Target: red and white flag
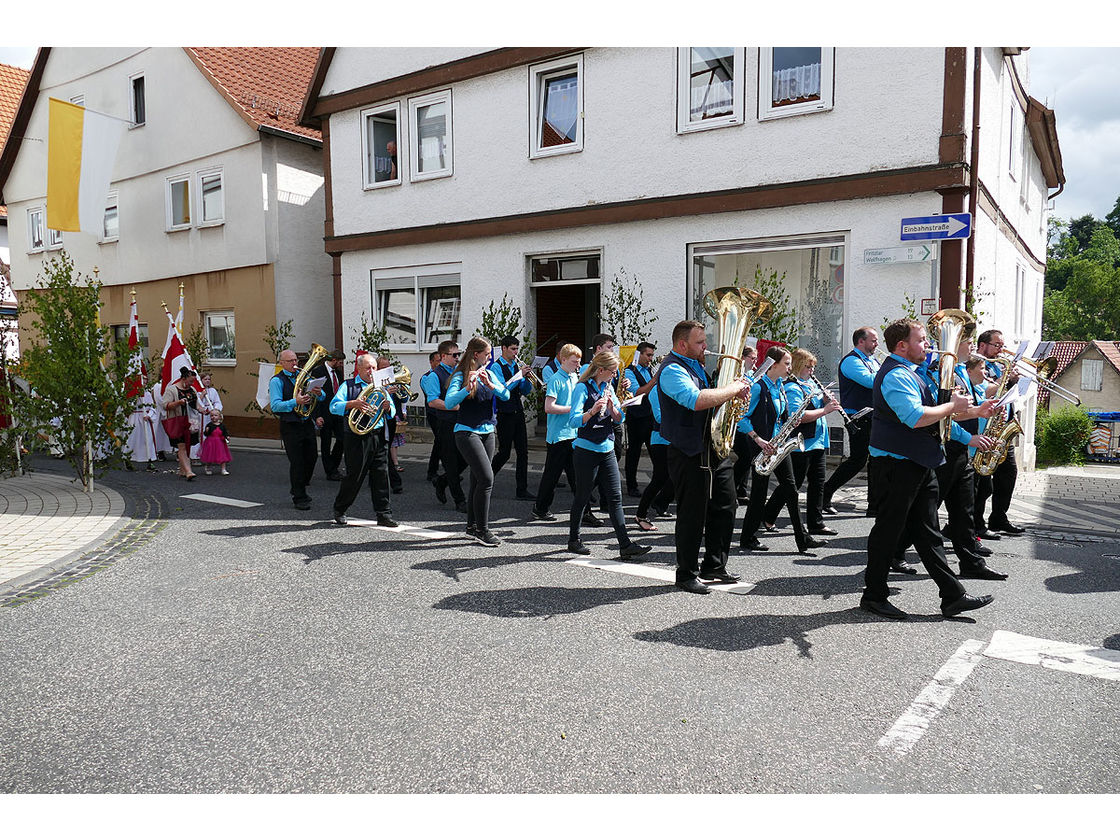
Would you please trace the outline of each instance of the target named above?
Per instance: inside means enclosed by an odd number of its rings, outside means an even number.
[[[195,366],[181,340],[174,320],[168,311],[169,327],[168,336],[163,353],[163,365],[161,375],[161,394],[165,392],[168,386],[181,377],[181,368],[186,367],[195,372],[195,378],[192,383],[194,388],[199,394],[203,394]]]
[[[128,340],[129,356],[129,365],[126,380],[126,396],[130,398],[138,396],[144,391],[147,378],[147,373],[142,350],[139,339],[139,327],[137,303],[134,299],[131,305]]]

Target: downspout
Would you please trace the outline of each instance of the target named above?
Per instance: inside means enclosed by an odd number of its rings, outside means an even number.
[[[971,147],[969,164],[970,172],[970,182],[968,210],[972,219],[972,235],[968,238],[966,246],[965,299],[965,310],[971,312],[975,307],[974,288],[974,261],[976,233],[978,229],[977,218],[977,210],[979,186],[978,158],[979,152],[981,69],[982,52],[980,47],[975,47],[974,53],[973,96],[973,109],[971,133]]]

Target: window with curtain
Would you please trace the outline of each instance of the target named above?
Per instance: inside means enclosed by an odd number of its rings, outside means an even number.
[[[41,250],[45,247],[44,230],[44,211],[40,208],[28,210],[28,242],[30,251],[37,251]]]
[[[415,181],[452,174],[451,109],[451,91],[443,91],[409,100],[410,124],[410,133],[412,140],[411,180]]]
[[[209,363],[228,364],[236,361],[235,334],[235,315],[231,310],[221,312],[208,312],[203,314],[205,335],[209,346]]]
[[[109,195],[106,205],[103,223],[102,241],[110,241],[119,239],[119,222],[118,197],[115,192]]]
[[[830,109],[832,105],[834,65],[834,52],[833,48],[809,47],[783,47],[760,49],[759,104],[759,118],[764,119]]]
[[[535,66],[531,70],[530,106],[532,123],[534,127],[533,143],[530,153],[531,158],[552,154],[582,150],[583,99],[581,87],[582,55]]]

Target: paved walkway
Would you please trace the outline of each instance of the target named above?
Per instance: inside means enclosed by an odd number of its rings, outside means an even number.
[[[95,481],[93,493],[86,494],[78,483],[60,476],[41,473],[0,479],[0,587],[10,586],[19,579],[73,559],[101,542],[124,522],[125,502],[119,493]]]

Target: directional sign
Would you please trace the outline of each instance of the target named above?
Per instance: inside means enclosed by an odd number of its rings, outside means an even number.
[[[930,245],[916,245],[906,247],[894,248],[864,249],[864,265],[923,262],[929,262],[936,258],[936,249]]]
[[[959,213],[922,217],[902,218],[900,240],[965,239],[971,235],[972,215],[968,213]]]

